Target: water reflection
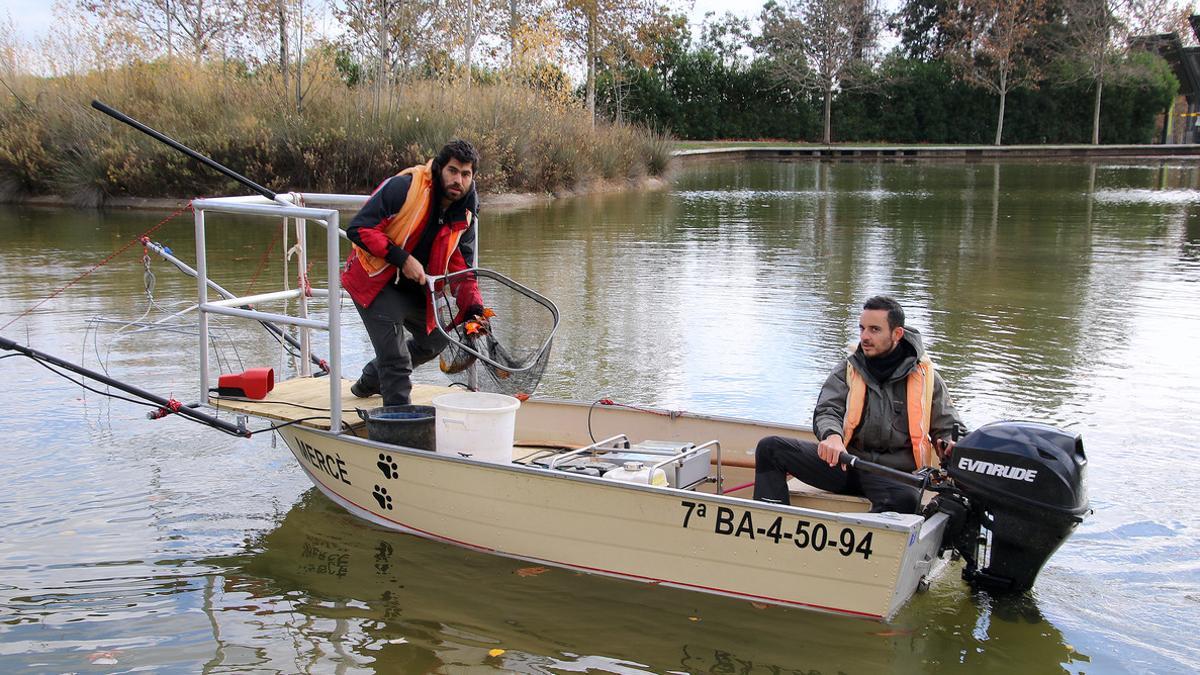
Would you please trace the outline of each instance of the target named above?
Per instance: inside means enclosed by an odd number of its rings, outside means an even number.
[[[979,672],[1010,672],[1011,667],[1049,673],[1088,660],[1065,645],[1061,634],[1028,603],[994,605],[987,599],[971,601],[953,572],[892,625],[826,616],[538,567],[379,530],[353,518],[312,489],[287,513],[279,527],[250,543],[248,556],[206,560],[205,564],[225,569],[208,603],[218,649],[207,670],[331,665],[397,672],[445,672],[480,663],[515,672],[598,672],[778,673],[911,672],[958,664]],[[267,651],[253,646],[286,626],[290,649]],[[247,633],[248,622],[259,627]]]

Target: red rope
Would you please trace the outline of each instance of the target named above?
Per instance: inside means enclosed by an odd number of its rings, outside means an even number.
[[[123,253],[135,244],[142,243],[153,233],[175,217],[186,211],[191,209],[191,201],[168,216],[153,227],[130,241],[104,259],[40,301],[0,327],[1,332],[17,321],[27,316],[43,304],[53,299],[82,279]]]
[[[313,297],[312,288],[309,279],[309,274],[313,266],[314,262],[310,261],[306,269],[302,271],[298,272],[298,283],[306,297]]]
[[[754,486],[755,482],[752,481],[747,483],[723,490],[720,494],[727,494],[735,492]]]
[[[183,407],[182,403],[172,398],[169,398],[166,406],[160,407],[156,410],[148,414],[148,419],[160,419],[170,414],[179,412]]]

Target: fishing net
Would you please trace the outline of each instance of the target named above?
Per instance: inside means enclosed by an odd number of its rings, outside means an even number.
[[[546,368],[559,318],[558,310],[551,301],[532,290],[498,273],[483,269],[470,269],[431,280],[431,290],[440,330],[450,341],[439,357],[439,367],[451,380],[474,390],[524,397],[533,394]],[[484,318],[455,322],[458,312],[452,290],[467,277],[474,277],[487,308]]]

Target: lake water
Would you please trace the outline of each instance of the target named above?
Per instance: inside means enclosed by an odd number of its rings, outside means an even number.
[[[953,567],[887,625],[550,570],[383,531],[350,517],[313,490],[287,450],[266,437],[239,441],[178,419],[148,421],[143,407],[89,393],[23,357],[0,360],[0,475],[0,672],[609,672],[770,673],[973,672],[1194,672],[1200,660],[1200,519],[1195,508],[1200,422],[1200,174],[1195,165],[1130,160],[1110,163],[764,163],[720,164],[683,169],[667,191],[582,197],[505,213],[484,213],[480,260],[553,298],[564,318],[540,394],[808,424],[820,385],[855,332],[858,308],[867,296],[887,292],[899,298],[924,337],[969,426],[1011,418],[1043,421],[1083,434],[1093,514],[1048,564],[1030,595],[1010,600],[969,591]],[[132,321],[161,319],[194,299],[195,283],[158,259],[151,261],[152,293],[138,246],[89,274],[0,334],[180,400],[197,399],[195,340],[187,326],[135,333]],[[0,325],[8,322],[169,215],[0,206]],[[210,268],[217,281],[240,293],[278,288],[284,275],[276,224],[210,218]],[[279,362],[278,348],[264,331],[234,322],[218,333],[225,372]],[[371,352],[355,311],[346,305],[343,356],[352,373]],[[164,223],[152,236],[194,261],[190,213]],[[436,366],[425,366],[418,379],[441,382]]]

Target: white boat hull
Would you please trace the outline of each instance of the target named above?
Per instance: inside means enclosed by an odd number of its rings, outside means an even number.
[[[517,464],[501,465],[435,454],[295,425],[279,431],[310,478],[326,496],[356,516],[391,529],[494,554],[586,572],[763,602],[878,619],[889,619],[936,568],[944,516],[926,520],[916,515],[841,513],[767,504],[740,498],[662,487],[642,486]]]

